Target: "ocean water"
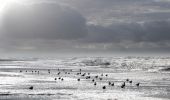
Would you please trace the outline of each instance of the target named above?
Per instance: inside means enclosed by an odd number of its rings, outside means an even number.
[[[170,58],[168,57],[165,58],[161,57],[99,57],[75,57],[73,58],[21,58],[16,58],[0,59],[0,100],[170,100]],[[124,81],[126,86],[122,89],[121,87]],[[114,86],[109,85],[108,82],[114,83]],[[90,76],[90,78],[86,80],[86,76]],[[131,84],[127,79],[132,80]],[[32,85],[34,89],[29,89]],[[107,89],[102,89],[104,85]],[[96,83],[94,86],[93,78]],[[135,84],[140,83],[139,87]],[[95,78],[96,75],[99,78]],[[64,78],[62,80],[58,78]],[[77,81],[78,78],[81,81]]]

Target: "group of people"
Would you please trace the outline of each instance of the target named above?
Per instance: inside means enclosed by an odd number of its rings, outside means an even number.
[[[58,69],[60,68],[56,69],[59,71],[57,72],[58,78],[56,76],[54,79],[55,81],[59,80],[64,81],[64,76],[63,78],[61,74],[69,75],[70,74],[74,74],[78,77],[77,81],[81,81],[83,79],[90,80],[93,84],[95,86],[99,83],[97,82],[103,81],[101,80],[107,80],[108,83],[108,85],[106,85],[102,86],[102,89],[106,89],[107,86],[113,86],[111,87],[115,86],[115,83],[108,80],[107,79],[107,77],[110,75],[106,74],[103,74],[103,73],[99,75],[95,75],[89,72],[87,73],[88,72],[83,72],[82,69],[77,70],[79,71],[74,71],[71,69]],[[126,86],[126,84],[128,84],[132,85],[133,81],[128,79],[127,79],[125,80],[124,80],[120,87],[121,88],[125,88]],[[39,75],[40,71],[39,70],[37,71],[38,70],[34,70],[36,71],[32,70],[31,73],[38,73]],[[48,74],[51,74],[51,70],[49,69],[47,70]],[[136,87],[139,87],[140,83],[136,83],[136,85],[135,83]],[[31,86],[28,88],[32,90],[33,88],[33,86]],[[20,70],[20,72],[24,72],[24,71]],[[27,69],[25,72],[28,72]]]

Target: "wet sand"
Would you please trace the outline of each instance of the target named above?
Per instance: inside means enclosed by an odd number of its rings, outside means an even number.
[[[0,68],[0,100],[60,100],[100,100],[169,100],[170,90],[170,73],[157,72],[143,71],[140,70],[132,71],[119,70],[110,68],[104,68],[93,66],[86,66],[81,68],[81,74],[77,75],[77,73],[80,73],[80,67],[76,66],[67,66],[63,67],[59,66],[53,67],[31,67],[33,68],[22,66],[13,66],[8,66]],[[127,82],[125,88],[121,88],[122,82]],[[114,86],[107,85],[109,81],[114,82]],[[133,81],[132,85],[126,81],[127,78]],[[93,78],[97,84],[96,87],[92,80]],[[138,87],[135,85],[140,81],[140,86]],[[91,76],[90,79],[86,79],[86,76]],[[59,77],[64,78],[63,82]],[[33,85],[33,89],[28,89]],[[85,76],[81,76],[85,73],[87,74]],[[103,86],[106,86],[106,89],[103,89]],[[99,78],[94,77],[98,75]],[[80,78],[80,81],[76,80]],[[59,71],[61,73],[58,75]],[[87,75],[89,73],[91,75]]]

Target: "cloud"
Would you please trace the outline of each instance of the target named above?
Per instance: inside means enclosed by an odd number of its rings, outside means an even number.
[[[89,34],[89,36],[83,40],[83,42],[96,43],[116,43],[122,42],[131,41],[135,43],[146,42],[157,42],[170,41],[170,21],[168,20],[165,20],[161,21],[155,21],[140,23],[116,23],[109,26],[105,26],[93,25],[88,26]]]
[[[111,25],[112,23],[119,22],[135,22],[146,21],[165,20],[169,18],[169,16],[170,12],[169,7],[170,2],[164,2],[169,0],[92,0],[94,1],[88,0],[57,0],[57,2],[59,1],[63,3],[73,7],[81,13],[86,18],[88,23],[92,24],[105,26],[107,25]]]
[[[11,4],[9,8],[5,10],[5,12],[3,16],[2,26],[3,32],[0,33],[4,33],[3,35],[9,38],[21,38],[30,39],[34,38],[43,39],[67,39],[65,40],[76,39],[81,38],[87,35],[86,22],[85,18],[79,13],[73,9],[67,6],[61,5],[54,3],[43,2],[41,3],[32,4],[28,5],[24,5],[15,3],[16,4]]]
[[[27,51],[38,52],[42,51],[49,52],[67,51],[69,52],[73,51],[75,52],[80,51],[87,52],[88,50],[92,50],[96,52],[101,50],[102,52],[109,51],[114,52],[114,50],[120,51],[124,51],[128,50],[131,51],[135,50],[140,52],[143,51],[158,51],[162,52],[170,50],[170,44],[169,46],[170,38],[170,22],[169,18],[170,14],[169,5],[169,0],[161,0],[98,0],[45,0],[37,0],[27,4],[11,4],[8,9],[5,10],[3,16],[2,28],[0,34],[0,44],[1,50],[4,49],[4,51]]]
[[[170,21],[155,21],[153,22],[146,22],[144,25],[144,31],[146,32],[143,38],[144,41],[158,42],[163,41],[170,41]]]

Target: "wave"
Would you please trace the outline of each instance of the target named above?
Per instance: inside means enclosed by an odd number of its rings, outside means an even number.
[[[82,63],[83,63],[87,66],[96,66],[103,65],[104,67],[104,65],[107,66],[111,65],[112,64],[108,61],[101,59],[89,59],[87,60],[83,60]]]
[[[161,69],[161,71],[168,71],[169,72],[170,71],[170,67],[166,68]]]

